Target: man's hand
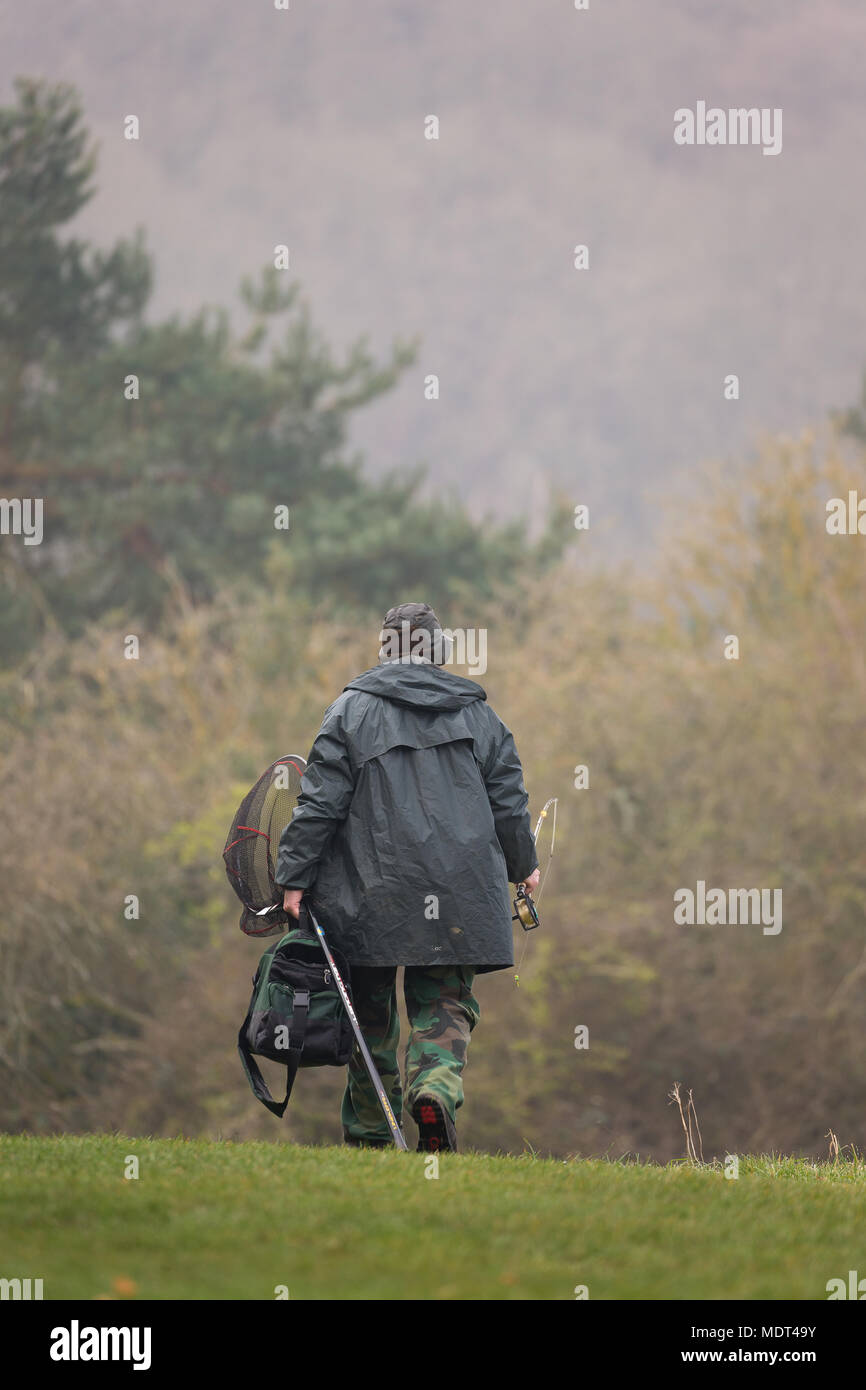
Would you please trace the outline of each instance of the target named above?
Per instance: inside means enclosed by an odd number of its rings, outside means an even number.
[[[297,919],[299,916],[299,910],[301,901],[303,894],[303,890],[293,889],[286,889],[284,892],[283,905],[283,910]]]
[[[540,881],[540,868],[536,868],[528,878],[523,881],[521,885],[527,893],[532,894],[537,887]]]

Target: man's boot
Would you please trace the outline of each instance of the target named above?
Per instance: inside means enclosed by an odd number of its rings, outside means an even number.
[[[429,1094],[419,1096],[412,1106],[412,1115],[419,1129],[418,1152],[458,1151],[456,1127],[448,1115],[442,1103],[435,1097]]]

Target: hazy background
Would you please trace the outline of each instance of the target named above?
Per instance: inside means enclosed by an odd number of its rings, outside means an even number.
[[[682,492],[695,459],[747,451],[758,429],[793,432],[856,396],[864,354],[863,149],[866,8],[857,0],[593,1],[589,12],[575,12],[569,0],[439,0],[429,5],[391,0],[293,0],[289,12],[275,12],[268,0],[113,0],[109,7],[80,0],[32,0],[0,7],[3,98],[13,73],[65,78],[78,85],[100,150],[99,192],[75,225],[92,240],[110,242],[143,223],[158,267],[151,313],[231,302],[240,274],[269,260],[275,242],[289,244],[293,269],[329,339],[340,345],[364,331],[378,348],[398,335],[422,338],[418,362],[389,396],[355,419],[352,435],[375,471],[424,460],[434,484],[454,487],[477,509],[506,513],[540,506],[551,483],[592,506],[608,546],[623,554],[652,522],[658,495]],[[759,148],[681,148],[672,143],[673,111],[701,100],[722,106],[783,107],[782,155],[765,158]],[[143,122],[140,143],[122,140],[122,117],[133,111]],[[741,401],[725,402],[721,380],[730,371],[740,375]],[[572,247],[590,246],[590,272],[572,269]],[[423,376],[440,375],[441,400],[423,400]],[[424,116],[440,118],[440,141],[423,139]]]

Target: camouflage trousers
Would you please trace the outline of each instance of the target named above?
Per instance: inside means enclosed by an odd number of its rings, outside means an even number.
[[[405,1057],[405,1102],[408,1109],[421,1094],[432,1094],[441,1102],[452,1120],[463,1101],[462,1077],[470,1035],[481,1013],[472,991],[475,971],[469,966],[405,966],[404,995],[410,1028]],[[402,1116],[404,1097],[397,1056],[400,1031],[396,982],[397,967],[355,967],[352,972],[352,995],[357,1017],[398,1123]],[[357,1046],[348,1064],[348,1081],[342,1104],[342,1122],[346,1140],[390,1143],[389,1131]]]

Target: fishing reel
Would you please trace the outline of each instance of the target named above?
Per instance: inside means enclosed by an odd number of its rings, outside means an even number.
[[[517,890],[517,895],[513,903],[515,911],[512,920],[519,921],[525,932],[539,927],[540,921],[536,905],[532,897],[526,890],[523,884],[519,884]]]

